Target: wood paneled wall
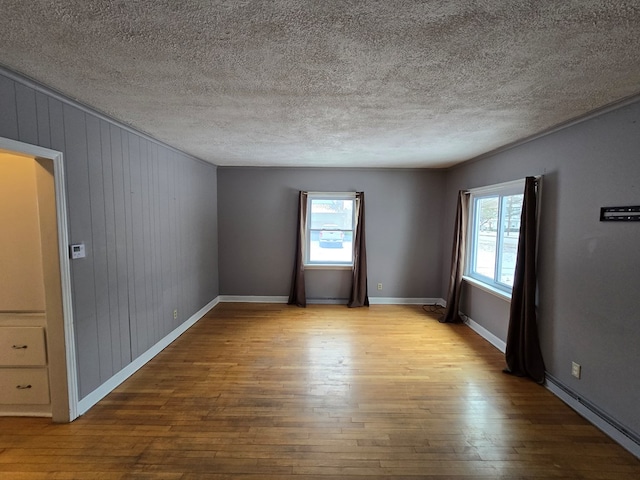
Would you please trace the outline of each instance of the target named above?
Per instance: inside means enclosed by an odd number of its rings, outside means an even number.
[[[79,399],[83,398],[148,349],[218,295],[217,212],[217,168],[179,152],[104,117],[27,82],[23,83],[0,71],[0,136],[64,152],[70,242],[85,243],[87,258],[71,261],[74,318],[76,335],[79,378]]]

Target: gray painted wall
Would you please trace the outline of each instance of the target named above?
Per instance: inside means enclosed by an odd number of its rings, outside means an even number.
[[[457,191],[543,173],[539,262],[539,330],[547,371],[567,387],[636,434],[640,433],[640,376],[637,369],[640,364],[640,247],[640,223],[608,223],[599,221],[599,210],[601,206],[640,205],[640,102],[581,123],[498,154],[448,170],[443,235],[445,245],[451,245]],[[466,314],[502,339],[506,337],[509,307],[507,303],[467,284],[463,309]],[[582,378],[578,380],[570,375],[572,360],[582,365]],[[442,291],[446,292],[449,267],[445,265],[442,274]]]
[[[441,247],[440,231],[444,185],[444,172],[435,170],[419,170],[272,168],[241,168],[219,167],[218,174],[220,276],[220,293],[224,295],[250,295],[281,296],[289,294],[295,247],[298,191],[365,191],[369,293],[370,297],[440,297]],[[351,272],[343,270],[306,270],[307,298],[312,299],[346,299],[349,295]],[[375,285],[383,282],[383,291],[377,291]]]
[[[87,258],[71,262],[73,304],[79,375],[79,397],[83,398],[124,367],[218,295],[217,248],[217,176],[216,168],[131,131],[32,85],[15,80],[0,73],[0,136],[61,151],[64,155],[69,216],[70,242],[86,244]],[[178,309],[178,320],[173,319],[173,309]]]

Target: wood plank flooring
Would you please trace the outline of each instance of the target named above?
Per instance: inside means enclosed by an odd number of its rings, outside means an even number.
[[[464,325],[442,325],[419,306],[374,306],[355,310],[333,305],[311,306],[305,309],[283,305],[221,304],[148,364],[77,421],[67,425],[52,424],[49,419],[0,418],[0,479],[13,479],[326,479],[640,479],[640,461],[592,426],[544,388],[528,380],[502,374],[503,356]]]

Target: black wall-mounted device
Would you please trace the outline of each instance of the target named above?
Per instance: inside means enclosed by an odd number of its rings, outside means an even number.
[[[640,206],[623,206],[619,207],[602,207],[600,213],[600,221],[640,221]]]

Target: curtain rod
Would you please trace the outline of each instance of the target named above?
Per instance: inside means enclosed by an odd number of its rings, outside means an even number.
[[[346,192],[336,192],[308,191],[309,192],[304,192],[308,195],[314,195],[328,197],[336,196],[337,197],[351,197],[355,196],[358,192],[354,191]]]
[[[485,190],[490,190],[507,187],[521,183],[525,182],[526,178],[531,177],[535,179],[536,184],[540,183],[544,175],[539,175],[533,176],[529,176],[514,180],[500,183],[482,186],[464,190],[464,194],[467,195],[474,193],[481,192]]]

